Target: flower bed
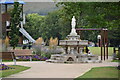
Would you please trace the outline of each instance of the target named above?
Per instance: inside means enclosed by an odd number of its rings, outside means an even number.
[[[34,55],[33,57],[32,55],[32,60],[35,61],[44,61],[48,59],[47,57],[43,57],[38,55]],[[30,56],[18,56],[18,62],[19,60],[22,61],[22,60],[26,61],[30,60]]]
[[[13,69],[15,69],[4,64],[0,64],[0,70],[4,70]]]

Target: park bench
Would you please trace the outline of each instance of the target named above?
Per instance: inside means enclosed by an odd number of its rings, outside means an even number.
[[[30,61],[32,61],[32,56],[33,56],[32,52],[34,51],[27,49],[14,49],[16,50],[11,50],[9,51],[14,52],[16,57],[23,56],[29,56],[30,57]]]
[[[2,65],[2,60],[13,60],[14,61],[14,65],[16,65],[16,58],[14,52],[0,52],[0,61]]]

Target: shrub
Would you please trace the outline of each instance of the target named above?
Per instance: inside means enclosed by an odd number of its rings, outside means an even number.
[[[53,39],[52,36],[49,41],[49,47],[52,48],[56,48],[58,44],[58,38]]]
[[[44,53],[45,48],[44,44],[45,45],[44,41],[41,36],[40,38],[38,38],[33,46],[33,51],[34,49],[35,54],[40,55],[43,53]]]

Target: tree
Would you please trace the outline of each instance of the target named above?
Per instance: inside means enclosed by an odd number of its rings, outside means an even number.
[[[12,9],[10,13],[11,17],[10,22],[11,20],[11,30],[9,36],[10,34],[10,44],[13,48],[14,50],[16,46],[17,46],[19,37],[18,38],[19,34],[19,28],[16,26],[19,25],[20,21],[22,21],[21,14],[22,10],[22,6],[17,2],[14,3],[14,8]]]
[[[45,16],[42,16],[36,13],[32,13],[34,14],[28,14],[26,17],[26,23],[25,28],[28,32],[34,39],[39,39],[37,38],[41,37],[42,33],[42,25],[44,22],[44,20]]]
[[[113,35],[115,31],[116,32],[120,32],[120,29],[118,29],[120,24],[120,14],[119,16],[120,10],[120,6],[119,5],[120,3],[116,3],[112,2],[113,3],[106,2],[102,3],[104,2],[61,2],[56,5],[60,6],[59,5],[61,6],[59,10],[53,11],[51,12],[47,15],[43,17],[38,14],[28,14],[27,17],[27,21],[26,28],[27,30],[34,39],[37,39],[39,37],[43,37],[44,40],[47,40],[48,43],[51,37],[56,38],[54,37],[58,37],[58,40],[63,39],[65,39],[68,34],[70,33],[71,27],[71,22],[72,16],[75,16],[77,20],[76,19],[77,23],[76,28],[81,28],[79,27],[86,28],[108,28],[109,32],[109,39],[110,43],[112,41],[113,43],[111,44],[117,43],[113,40],[113,37],[117,37],[114,39],[117,41],[119,41],[118,36],[116,36],[120,34],[116,33],[116,35]],[[96,38],[99,33],[100,32],[90,31],[84,31],[83,33],[82,31],[83,38],[81,39],[85,39],[90,40],[96,42],[97,40],[97,38]],[[114,44],[116,45],[118,44]],[[112,30],[114,31],[111,31]]]
[[[113,32],[119,32],[120,30],[118,28],[120,25],[120,17],[119,12],[120,14],[120,9],[118,8],[120,8],[119,4],[120,6],[120,2],[103,2],[105,3],[101,2],[61,2],[56,5],[60,6],[59,5],[61,6],[62,4],[62,14],[63,12],[64,19],[68,19],[69,20],[71,19],[73,15],[76,16],[77,22],[77,27],[88,28],[108,28],[108,30],[116,30]],[[116,37],[116,40],[114,41],[113,39],[113,36],[111,36],[111,35],[115,34],[110,32],[109,36],[110,42],[112,39],[113,43],[111,44],[115,44],[116,43],[115,41],[117,41],[119,40],[118,37],[119,36],[114,36],[115,37]],[[91,35],[95,36],[96,34],[92,31],[88,34]],[[91,40],[92,40],[93,37],[89,36],[87,38]],[[117,35],[120,35],[120,34],[117,33]]]
[[[61,12],[60,10],[55,10],[57,11],[50,12],[45,18],[44,22],[42,26],[43,27],[42,30],[42,36],[45,40],[49,40],[50,38],[51,37],[56,38],[54,37],[58,37],[58,39],[63,39],[69,34],[70,30],[70,21],[64,21],[62,17]]]

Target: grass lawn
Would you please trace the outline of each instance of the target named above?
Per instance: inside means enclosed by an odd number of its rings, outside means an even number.
[[[106,80],[105,78],[109,78],[109,79],[107,79],[107,80],[116,80],[116,79],[112,79],[112,78],[118,78],[119,76],[118,76],[118,73],[120,70],[118,71],[118,69],[116,67],[96,67],[96,68],[92,68],[92,69],[81,76],[75,79],[75,80]],[[91,78],[91,79],[90,79]],[[101,79],[100,78],[101,78]],[[104,79],[103,79],[104,78]],[[111,78],[111,79],[110,79]]]
[[[89,47],[90,51],[94,54],[99,55],[101,54],[101,47]],[[113,55],[113,47],[108,47],[108,54],[109,56]],[[22,49],[22,47],[16,47],[16,49]]]
[[[120,60],[112,60],[112,62],[120,62]]]
[[[30,67],[23,66],[17,65],[10,65],[8,66],[13,68],[15,69],[11,69],[0,71],[0,77],[6,77],[13,74],[18,73],[25,70],[29,69]]]
[[[92,53],[92,54],[101,55],[101,47],[89,47],[89,48]],[[111,56],[113,55],[113,47],[108,47],[108,55]],[[104,49],[103,48],[103,50],[104,50]]]

